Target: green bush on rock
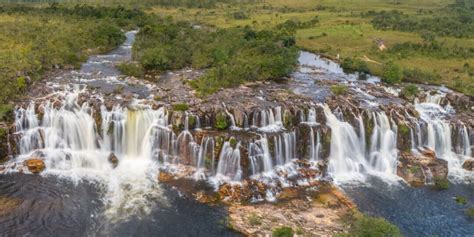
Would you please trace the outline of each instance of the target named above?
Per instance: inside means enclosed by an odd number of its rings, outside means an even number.
[[[467,204],[467,199],[465,197],[461,196],[459,196],[455,197],[456,204],[457,202],[459,205],[463,205]]]
[[[332,93],[337,96],[342,95],[346,93],[348,89],[346,85],[340,84],[336,85],[334,85],[330,88]]]
[[[215,128],[218,129],[223,130],[228,128],[227,116],[223,114],[218,114],[216,117]]]
[[[435,177],[433,180],[434,184],[433,188],[437,190],[445,190],[449,188],[449,181],[445,178]]]
[[[399,237],[403,236],[400,231],[399,228],[383,218],[375,217],[371,217],[363,215],[364,216],[357,217],[351,228],[350,233],[337,235],[339,237]]]
[[[470,207],[466,209],[465,213],[469,218],[474,219],[474,206],[472,207]]]
[[[292,228],[290,227],[285,226],[276,229],[272,231],[272,237],[293,237],[294,232]]]
[[[118,64],[117,67],[121,72],[123,74],[127,76],[132,76],[138,78],[139,78],[143,77],[144,73],[143,69],[139,64],[133,63],[120,63],[122,64]]]
[[[173,111],[184,111],[188,110],[189,106],[187,104],[183,103],[176,103],[178,104],[173,104],[172,107]]]

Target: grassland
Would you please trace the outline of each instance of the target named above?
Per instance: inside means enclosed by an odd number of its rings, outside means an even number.
[[[372,18],[363,15],[370,11],[375,12],[397,10],[411,16],[422,18],[446,13],[446,8],[455,1],[443,0],[301,0],[270,0],[261,3],[245,4],[219,4],[214,8],[205,9],[199,8],[187,8],[153,7],[147,11],[171,16],[175,19],[192,21],[220,28],[251,26],[257,29],[264,29],[274,27],[288,20],[304,22],[317,17],[320,21],[316,25],[296,30],[297,46],[303,49],[320,53],[333,59],[352,58],[366,61],[373,74],[382,75],[384,69],[383,65],[392,62],[399,65],[405,70],[419,69],[424,73],[438,76],[436,80],[429,80],[422,78],[418,80],[426,83],[444,85],[470,95],[474,95],[474,56],[449,56],[416,51],[411,52],[407,55],[389,50],[396,45],[409,42],[420,44],[426,43],[421,32],[406,32],[390,30],[377,30],[371,22]],[[436,40],[447,53],[455,47],[460,47],[468,51],[474,49],[474,38],[465,37],[461,38],[437,36]],[[388,50],[380,51],[373,41],[380,38]]]
[[[0,96],[0,121],[12,118],[11,113],[13,106],[13,101],[21,96],[35,80],[39,79],[43,73],[52,69],[77,67],[91,54],[107,51],[119,45],[126,38],[121,30],[123,26],[116,24],[121,20],[110,17],[111,13],[128,12],[121,9],[114,9],[94,11],[90,9],[75,8],[75,12],[52,8],[38,9],[18,7],[1,7],[0,12],[0,83],[1,87]],[[101,15],[101,17],[93,15]]]

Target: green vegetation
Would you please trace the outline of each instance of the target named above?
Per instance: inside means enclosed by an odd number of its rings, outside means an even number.
[[[174,19],[191,21],[198,24],[220,28],[251,27],[258,30],[263,30],[284,25],[294,31],[297,46],[303,49],[320,53],[330,58],[342,58],[343,68],[348,71],[363,71],[386,78],[391,83],[405,82],[419,83],[442,84],[470,95],[474,95],[474,62],[473,9],[471,0],[366,0],[362,5],[359,1],[337,0],[302,0],[298,1],[274,0],[270,1],[250,1],[238,4],[232,1],[217,4],[209,9],[195,8],[167,8],[155,6],[148,11],[173,16]],[[231,13],[240,12],[245,15],[245,19],[235,19]],[[312,19],[317,19],[311,24]]]
[[[342,84],[339,84],[331,86],[331,91],[334,95],[338,96],[342,95],[346,93],[348,89],[346,85]]]
[[[253,214],[252,212],[248,218],[249,223],[253,226],[260,225],[262,224],[261,219],[261,217],[260,217],[254,213]]]
[[[227,121],[227,116],[224,114],[221,113],[217,115],[216,118],[215,126],[213,126],[217,129],[223,130],[228,128],[229,126],[228,122]]]
[[[456,204],[457,202],[459,205],[463,205],[467,204],[467,199],[465,197],[461,196],[459,196],[455,197]]]
[[[403,72],[401,68],[397,65],[392,62],[389,62],[388,64],[384,66],[383,72],[382,81],[389,84],[396,84],[401,82],[403,76]]]
[[[135,63],[122,63],[116,66],[121,71],[121,73],[128,76],[132,76],[138,78],[140,78],[144,76],[144,71],[142,67],[139,64]]]
[[[456,0],[455,3],[449,5],[443,9],[444,11],[440,14],[433,15],[433,12],[425,12],[422,10],[418,11],[416,15],[408,15],[396,10],[375,12],[370,11],[365,15],[374,16],[371,22],[376,29],[387,30],[392,30],[423,33],[429,31],[441,36],[466,37],[470,37],[474,36],[474,2],[470,0]]]
[[[419,93],[419,89],[417,85],[413,84],[406,84],[403,88],[400,94],[400,96],[408,100],[412,101],[417,97],[415,96]]]
[[[357,72],[366,73],[370,73],[370,70],[367,63],[366,62],[359,59],[345,58],[344,58],[341,64],[342,69],[343,67],[344,72],[349,73]]]
[[[272,237],[293,237],[294,232],[292,228],[284,226],[285,227],[280,227],[272,231]]]
[[[410,127],[408,125],[404,124],[402,124],[402,123],[398,125],[398,131],[404,138],[408,138],[407,137],[410,133]]]
[[[421,171],[421,168],[418,166],[411,166],[413,167],[409,167],[409,171],[414,174],[419,173],[417,172]]]
[[[340,234],[336,236],[341,237],[364,237],[368,236],[379,237],[377,236],[384,237],[399,237],[403,236],[400,231],[399,228],[383,218],[373,217],[366,216],[366,215],[357,214],[349,218],[351,223],[351,231],[347,234]]]
[[[8,104],[0,104],[0,121],[9,121],[13,119],[13,106],[12,106]]]
[[[444,190],[449,188],[449,182],[446,178],[442,178],[436,177],[432,180],[434,181],[434,185],[433,188],[437,190]]]
[[[466,209],[465,213],[469,218],[474,219],[474,207],[470,207]]]
[[[286,29],[255,31],[249,27],[212,30],[197,27],[184,22],[174,22],[168,19],[158,24],[147,25],[138,33],[136,42],[133,49],[134,57],[149,72],[179,69],[190,66],[196,69],[206,69],[206,73],[198,79],[190,82],[193,87],[202,95],[214,93],[221,88],[234,87],[246,82],[254,81],[275,80],[279,79],[290,74],[297,62],[298,53],[292,35]]]
[[[131,28],[143,20],[143,12],[136,10],[128,10],[121,7],[93,7],[82,5],[69,8],[56,4],[52,4],[47,7],[39,8],[23,6],[0,6],[0,29],[2,33],[0,37],[0,81],[2,88],[0,95],[0,120],[5,120],[5,111],[9,111],[7,103],[21,96],[34,81],[39,79],[44,72],[56,68],[64,68],[79,67],[82,62],[86,60],[88,55],[101,52],[107,51],[121,44],[125,38],[120,28]]]
[[[172,110],[175,111],[187,111],[189,107],[186,103],[176,103],[178,104],[173,104],[172,106]]]

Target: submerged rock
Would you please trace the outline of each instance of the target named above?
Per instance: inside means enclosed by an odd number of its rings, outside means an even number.
[[[36,158],[31,158],[33,159],[26,160],[24,164],[27,166],[28,170],[32,173],[37,174],[41,172],[45,169],[45,164],[43,160]]]

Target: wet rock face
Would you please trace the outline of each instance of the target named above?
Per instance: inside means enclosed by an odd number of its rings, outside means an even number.
[[[448,166],[447,161],[441,159],[437,159],[433,151],[428,149],[424,149],[420,154],[414,154],[406,152],[402,152],[400,155],[398,168],[397,171],[397,175],[403,178],[407,182],[411,185],[416,187],[423,186],[433,178],[438,178],[445,179],[448,174]]]
[[[24,164],[28,169],[31,173],[37,174],[41,172],[45,169],[45,164],[43,160],[38,158],[31,158],[33,159],[26,160]]]
[[[118,166],[119,160],[115,154],[113,153],[111,153],[108,158],[109,163],[111,163],[112,167],[115,168]]]
[[[469,159],[464,162],[462,167],[466,170],[470,171],[474,171],[474,158],[470,158],[472,159]]]

